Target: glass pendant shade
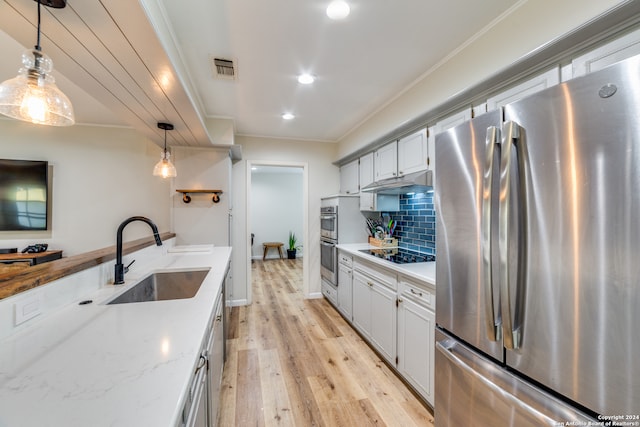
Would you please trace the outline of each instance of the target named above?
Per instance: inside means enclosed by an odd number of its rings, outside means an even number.
[[[36,49],[24,51],[22,58],[23,67],[19,71],[17,77],[4,81],[0,86],[0,113],[13,118],[37,124],[56,126],[69,126],[75,123],[74,113],[70,99],[56,86],[54,77],[50,74],[53,68],[52,61],[47,55]]]
[[[165,149],[161,155],[161,159],[155,166],[153,172],[153,176],[160,176],[164,178],[172,178],[177,176],[177,172],[175,167],[170,160],[170,153]]]

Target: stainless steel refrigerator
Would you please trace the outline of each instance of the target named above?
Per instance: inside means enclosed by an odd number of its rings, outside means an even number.
[[[435,149],[438,168],[435,184],[437,255],[435,411],[435,427],[586,425],[640,425],[640,57],[635,57],[593,74],[566,82],[484,115],[436,136]]]

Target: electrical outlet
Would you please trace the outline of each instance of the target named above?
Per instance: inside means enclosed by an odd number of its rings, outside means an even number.
[[[24,298],[14,304],[15,310],[15,326],[25,322],[41,314],[42,310],[42,300],[41,293],[40,293]]]

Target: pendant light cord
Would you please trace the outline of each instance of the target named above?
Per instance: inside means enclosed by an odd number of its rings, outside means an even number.
[[[37,0],[38,5],[37,12],[37,43],[35,47],[36,51],[41,51],[40,41],[41,35],[41,0]]]
[[[164,152],[166,157],[167,148],[166,150],[167,138],[167,129],[164,129]]]

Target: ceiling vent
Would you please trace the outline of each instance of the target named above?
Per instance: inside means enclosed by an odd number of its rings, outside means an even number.
[[[211,56],[211,61],[214,78],[229,80],[233,80],[237,79],[237,66],[234,60],[227,59]]]

